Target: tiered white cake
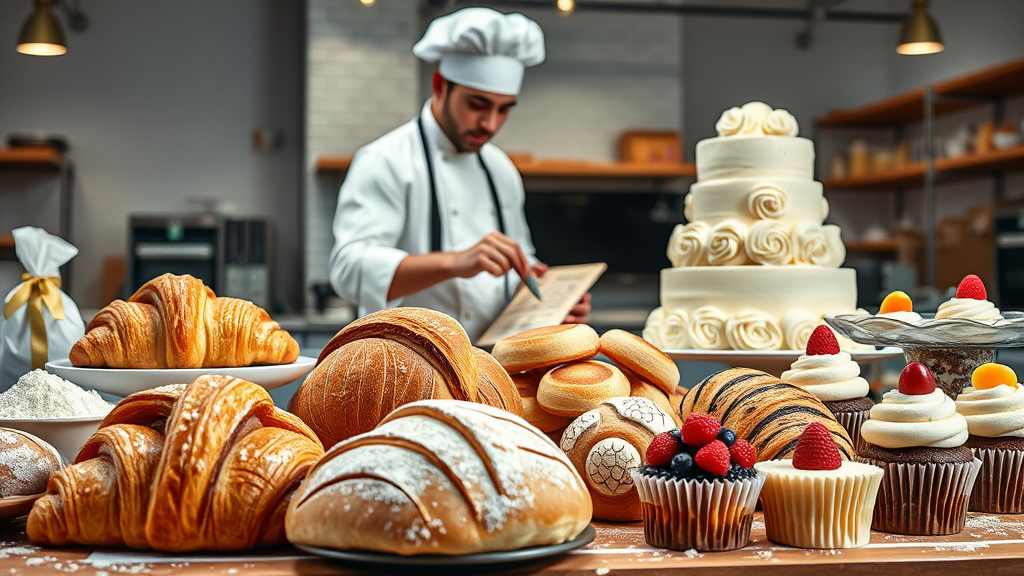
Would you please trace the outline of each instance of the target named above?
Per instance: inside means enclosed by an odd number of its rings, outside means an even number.
[[[715,126],[719,136],[698,142],[696,149],[697,180],[685,199],[688,224],[676,226],[669,241],[668,256],[674,267],[661,271],[661,307],[650,313],[643,337],[662,349],[801,350],[824,315],[855,313],[857,299],[855,270],[839,268],[846,255],[838,226],[822,225],[829,211],[820,183],[813,180],[814,150],[811,140],[797,137],[798,125],[793,116],[783,109],[774,110],[759,101],[725,111]],[[858,346],[842,337],[840,344],[847,349]]]

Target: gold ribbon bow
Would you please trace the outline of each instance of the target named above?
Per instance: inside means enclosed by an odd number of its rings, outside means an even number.
[[[4,318],[7,319],[24,304],[28,303],[28,316],[30,324],[32,369],[43,369],[48,359],[48,343],[46,327],[42,312],[42,306],[45,305],[55,320],[64,320],[65,316],[60,291],[61,279],[57,277],[35,277],[25,272],[22,276],[23,282],[4,307]]]

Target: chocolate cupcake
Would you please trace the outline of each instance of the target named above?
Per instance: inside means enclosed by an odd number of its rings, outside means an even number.
[[[955,534],[963,530],[972,490],[981,464],[964,444],[968,436],[966,419],[958,413],[952,400],[936,387],[932,375],[922,363],[911,363],[901,373],[898,389],[885,394],[882,402],[872,408],[870,418],[861,429],[864,442],[859,452],[859,461],[884,468],[885,474],[876,501],[872,529],[901,534],[930,535]]]
[[[802,388],[816,396],[848,432],[855,448],[859,448],[861,441],[860,428],[870,416],[870,411],[874,403],[868,398],[869,384],[860,374],[860,367],[848,353],[840,351],[839,345],[832,330],[827,325],[820,325],[813,332],[808,340],[806,353],[793,363],[790,370],[783,372],[781,380]]]
[[[715,418],[701,414],[691,414],[683,423],[682,429],[657,434],[646,451],[645,465],[632,473],[639,494],[646,541],[653,546],[675,550],[719,551],[739,548],[748,544],[754,511],[766,475],[752,468],[757,459],[754,450],[745,440],[738,440],[732,430],[722,428]]]
[[[956,400],[956,410],[966,418],[969,434],[966,445],[983,464],[970,501],[970,510],[993,513],[1024,513],[1024,485],[1021,481],[1021,475],[1024,470],[1024,388],[1017,381],[1016,375],[1009,367],[997,364],[983,364],[972,373],[972,386],[966,387]]]

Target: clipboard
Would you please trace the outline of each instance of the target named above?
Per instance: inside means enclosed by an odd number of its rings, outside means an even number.
[[[479,339],[476,345],[482,347],[491,346],[502,338],[528,330],[541,327],[561,324],[572,308],[594,284],[607,268],[606,262],[578,265],[558,266],[550,267],[543,277],[537,279],[537,284],[543,299],[539,302],[527,289],[520,289],[503,311]]]

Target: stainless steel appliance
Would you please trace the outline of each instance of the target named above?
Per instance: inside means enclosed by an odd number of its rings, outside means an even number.
[[[238,219],[211,215],[133,215],[129,217],[128,276],[131,293],[149,280],[164,273],[189,274],[202,280],[220,296],[228,296],[250,300],[259,306],[269,310],[272,302],[271,289],[271,228],[269,219],[253,218]]]
[[[1024,205],[1004,206],[999,208],[994,215],[994,230],[996,293],[992,299],[1001,309],[1014,310],[1024,310]]]

